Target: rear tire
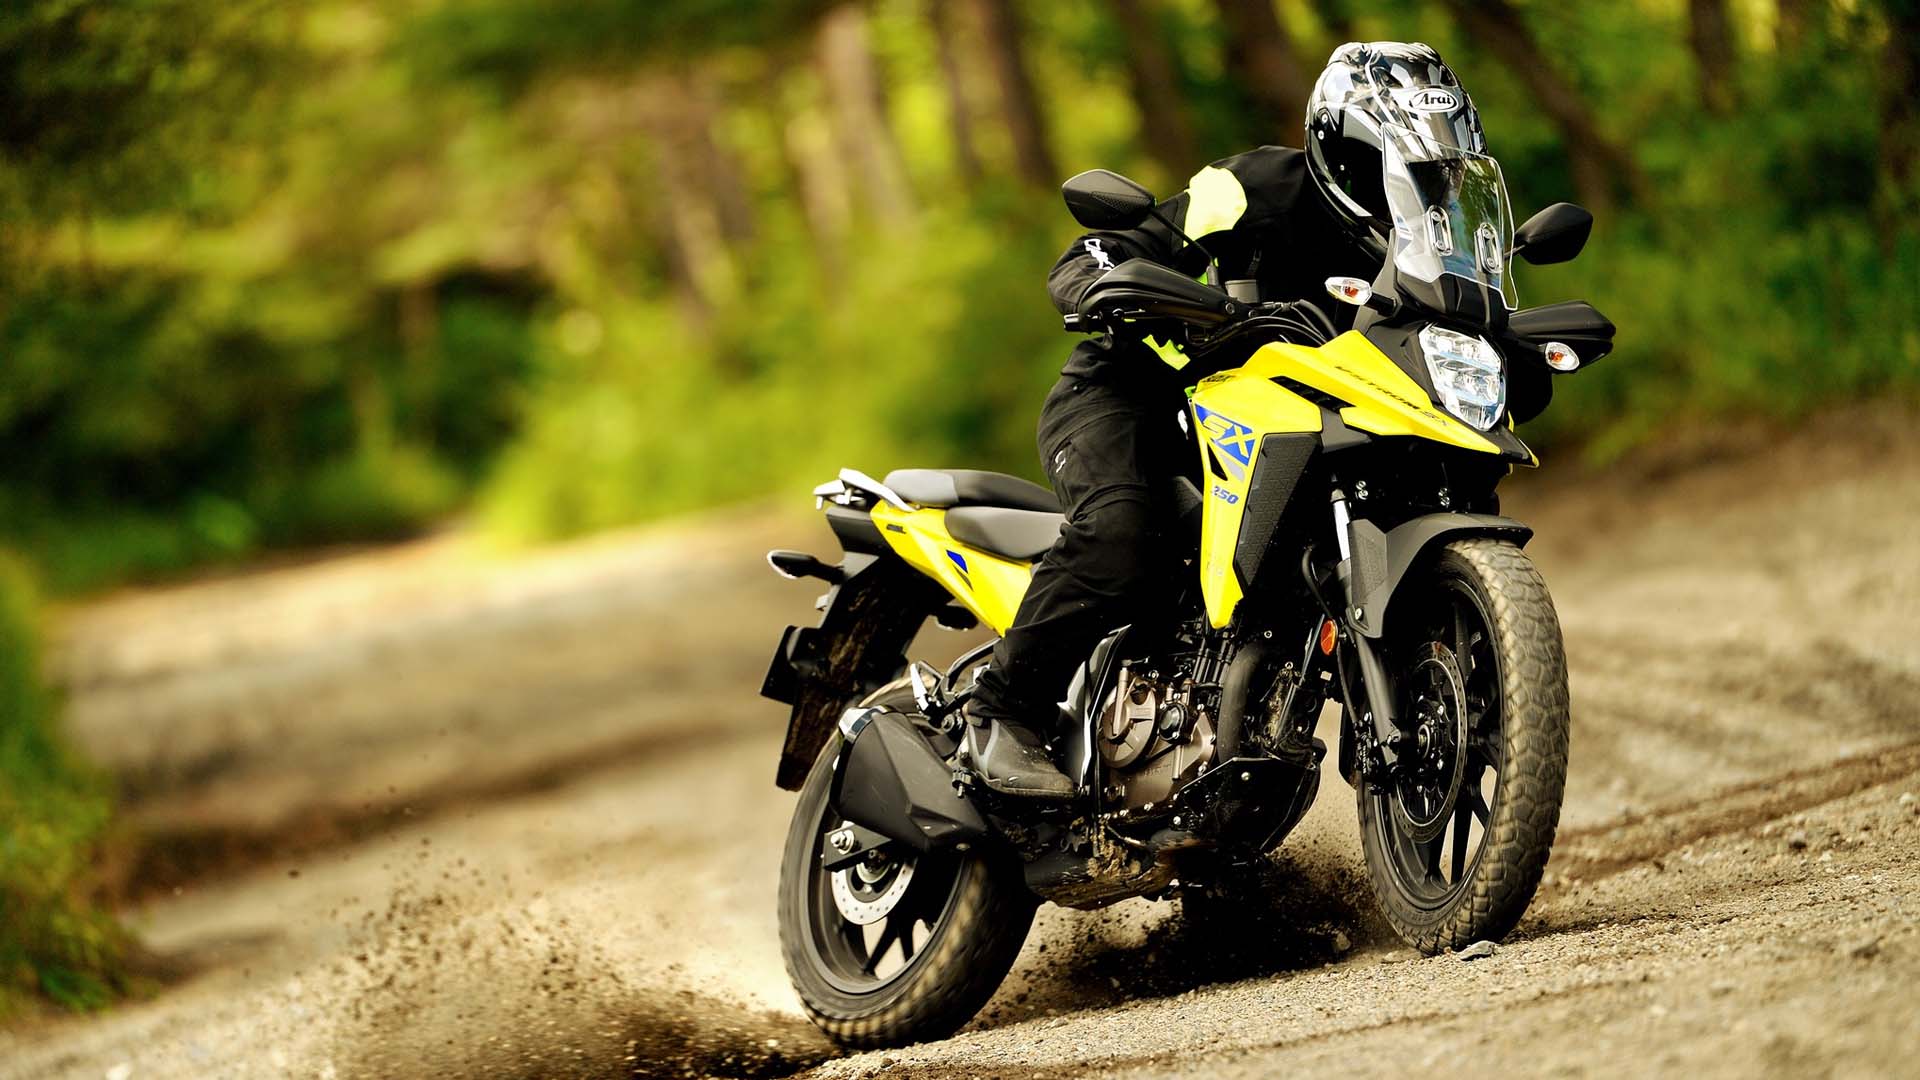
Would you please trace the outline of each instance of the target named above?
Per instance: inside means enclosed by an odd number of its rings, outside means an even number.
[[[925,938],[911,920],[903,931],[909,943],[866,948],[866,928],[855,928],[836,905],[830,883],[820,865],[820,838],[839,823],[827,803],[840,742],[837,733],[822,751],[802,787],[785,846],[779,890],[779,921],[785,966],[809,1018],[838,1045],[858,1049],[890,1047],[948,1037],[974,1016],[1005,979],[1028,933],[1037,901],[1025,888],[1017,864],[1008,853],[995,850],[922,856],[912,862],[913,878],[894,904],[916,904],[927,914]],[[861,703],[914,712],[910,684],[901,679],[875,692]],[[900,965],[881,976],[889,960]]]
[[[1402,940],[1428,954],[1504,937],[1521,919],[1543,876],[1560,815],[1569,749],[1569,707],[1565,656],[1560,627],[1543,579],[1523,551],[1507,541],[1479,538],[1449,542],[1420,572],[1419,587],[1396,599],[1388,660],[1400,689],[1403,721],[1419,721],[1419,670],[1435,689],[1425,706],[1436,741],[1460,732],[1458,764],[1430,769],[1420,781],[1364,782],[1357,795],[1365,860],[1380,910]],[[1459,702],[1459,717],[1450,717],[1443,698]],[[1437,823],[1438,838],[1418,838],[1433,827]]]

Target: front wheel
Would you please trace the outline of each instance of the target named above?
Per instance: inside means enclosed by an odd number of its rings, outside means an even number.
[[[840,739],[830,738],[803,786],[789,830],[782,863],[778,911],[783,953],[788,973],[810,1019],[839,1045],[862,1049],[897,1046],[949,1036],[983,1007],[1010,969],[1027,935],[1036,905],[1010,855],[997,851],[880,854],[839,872],[826,872],[821,857],[823,838],[843,824],[828,800]],[[862,701],[910,713],[915,709],[911,687],[902,679]]]
[[[1543,580],[1527,556],[1509,541],[1478,538],[1450,542],[1396,595],[1387,657],[1398,693],[1402,726],[1411,736],[1395,773],[1361,783],[1357,798],[1365,859],[1381,911],[1403,941],[1430,954],[1502,937],[1517,924],[1539,885],[1557,828],[1568,759],[1569,711],[1565,655],[1559,624]]]

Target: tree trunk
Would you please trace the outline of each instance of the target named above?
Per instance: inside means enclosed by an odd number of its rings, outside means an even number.
[[[1126,59],[1134,100],[1141,117],[1143,139],[1150,155],[1165,169],[1170,178],[1186,177],[1199,163],[1193,131],[1184,106],[1184,97],[1173,57],[1167,46],[1163,26],[1155,16],[1157,5],[1153,0],[1107,0],[1126,38]]]
[[[1737,105],[1737,89],[1734,70],[1736,60],[1731,28],[1725,0],[1689,0],[1689,44],[1695,58],[1700,97],[1709,112],[1721,116],[1729,115]]]
[[[684,121],[693,152],[697,154],[698,166],[711,189],[723,236],[736,251],[750,244],[756,232],[754,209],[745,181],[745,167],[737,155],[720,137],[723,104],[719,88],[711,74],[698,69],[685,75]]]
[[[426,405],[432,400],[440,366],[438,281],[429,279],[409,281],[397,290],[396,325],[402,353],[401,396],[404,402],[420,406],[407,411],[412,419],[405,433],[409,442],[423,450],[433,450],[437,440],[434,410]]]
[[[1883,247],[1890,250],[1894,237],[1909,234],[1914,214],[1920,213],[1920,0],[1882,0],[1889,31],[1880,66],[1879,163],[1882,183],[1876,207]]]
[[[751,225],[738,216],[745,213],[746,197],[737,172],[738,166],[714,140],[714,113],[692,72],[677,69],[643,81],[635,90],[636,111],[653,147],[653,172],[663,197],[651,223],[668,258],[670,273],[685,315],[697,325],[705,325],[715,310],[735,296],[740,282],[734,244]],[[739,205],[730,210],[726,203],[737,200]]]
[[[1600,212],[1612,206],[1617,188],[1624,186],[1634,201],[1645,207],[1653,203],[1652,185],[1631,153],[1602,135],[1594,113],[1573,85],[1548,63],[1553,56],[1540,47],[1518,11],[1506,0],[1445,0],[1456,21],[1491,54],[1510,69],[1530,93],[1535,104],[1562,132],[1577,194],[1589,208]]]
[[[913,200],[902,157],[885,109],[884,84],[869,43],[865,10],[857,3],[844,3],[822,16],[818,30],[818,67],[827,92],[837,148],[849,166],[876,220],[889,225],[901,225],[913,216]]]
[[[824,100],[802,101],[789,94],[768,92],[761,101],[778,131],[777,145],[788,180],[788,189],[793,192],[823,275],[830,280],[838,274],[844,243],[851,224],[852,206],[844,165],[834,148],[832,127]],[[790,85],[795,74],[812,62],[812,41],[802,41],[769,51],[761,82],[770,89]]]
[[[954,24],[955,10],[949,0],[928,0],[928,15],[935,41],[946,99],[956,165],[964,185],[969,191],[976,187],[983,174],[973,131],[973,102],[969,92],[965,62],[962,58],[960,37]]]
[[[1775,13],[1774,40],[1776,50],[1782,53],[1798,51],[1805,43],[1809,32],[1817,19],[1823,18],[1826,0],[1778,0]]]
[[[715,203],[683,157],[683,147],[663,142],[656,155],[656,172],[664,198],[656,207],[654,226],[662,238],[671,276],[684,313],[694,324],[705,327],[717,309],[736,292],[737,278],[734,261],[726,243]]]
[[[1315,0],[1312,6],[1322,24],[1335,45],[1352,41],[1355,35],[1355,17],[1352,0]]]
[[[973,0],[986,50],[997,81],[1003,121],[1012,143],[1017,171],[1024,180],[1036,186],[1051,186],[1061,179],[1048,141],[1045,117],[1026,62],[1020,25],[1011,0]]]
[[[805,220],[823,269],[829,277],[835,276],[841,264],[841,252],[852,214],[846,171],[833,146],[830,125],[820,113],[802,111],[786,118],[783,125],[783,149],[798,192]]]
[[[1292,41],[1277,16],[1273,0],[1213,0],[1227,34],[1226,62],[1232,78],[1256,115],[1257,138],[1295,147],[1304,145],[1306,103],[1311,91],[1311,81],[1295,54]]]

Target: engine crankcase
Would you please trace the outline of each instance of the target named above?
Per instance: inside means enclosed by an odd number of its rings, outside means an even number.
[[[1215,753],[1214,718],[1192,700],[1187,680],[1163,680],[1140,675],[1130,666],[1124,667],[1100,717],[1098,745],[1110,782],[1120,790],[1110,805],[1129,810],[1165,803],[1176,790],[1199,775]]]

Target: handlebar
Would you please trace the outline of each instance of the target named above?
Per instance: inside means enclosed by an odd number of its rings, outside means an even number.
[[[1338,333],[1323,310],[1311,301],[1303,299],[1294,301],[1270,301],[1243,305],[1231,321],[1207,336],[1216,342],[1233,336],[1240,328],[1264,319],[1288,318],[1307,323],[1329,340]],[[1068,314],[1062,318],[1063,331],[1074,333],[1098,333],[1108,328],[1108,315],[1125,315],[1125,312],[1094,312],[1085,314]]]

